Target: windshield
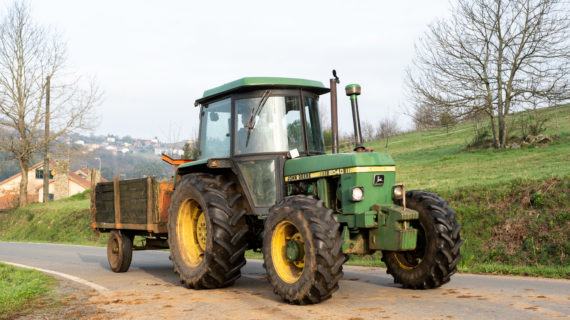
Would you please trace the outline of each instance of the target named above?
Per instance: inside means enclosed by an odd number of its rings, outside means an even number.
[[[252,113],[260,104],[262,97],[240,99],[236,100],[237,122],[236,126],[237,130],[235,154],[239,154],[269,152],[286,152],[295,148],[300,151],[304,150],[303,145],[300,101],[298,96],[272,96],[267,99],[258,114],[254,114],[252,120],[255,125],[254,129],[248,129],[248,122],[252,116]]]

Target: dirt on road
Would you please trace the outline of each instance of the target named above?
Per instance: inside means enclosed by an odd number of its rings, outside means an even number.
[[[167,251],[152,251],[136,252],[129,272],[117,274],[109,270],[105,248],[66,245],[13,243],[0,243],[0,260],[51,270],[76,277],[102,288],[97,291],[90,291],[86,285],[65,283],[60,290],[63,302],[57,307],[47,307],[20,317],[26,319],[230,319],[350,319],[354,320],[381,319],[570,319],[570,280],[461,274],[454,275],[451,282],[438,289],[428,290],[407,290],[396,284],[383,268],[375,268],[347,266],[339,289],[332,298],[317,305],[296,306],[283,303],[273,291],[265,276],[261,261],[249,260],[242,270],[242,276],[232,287],[212,290],[190,290],[181,286],[169,260]]]
[[[355,320],[374,319],[435,319],[496,318],[492,315],[505,314],[506,308],[513,319],[546,319],[569,318],[570,315],[547,308],[548,304],[570,305],[570,294],[564,298],[537,293],[535,289],[527,288],[516,295],[512,295],[476,289],[462,288],[443,288],[427,291],[414,291],[386,288],[386,292],[380,292],[376,295],[370,295],[370,291],[379,291],[376,283],[362,282],[356,278],[349,278],[342,281],[342,289],[337,292],[334,298],[318,305],[302,306],[287,305],[278,299],[262,275],[255,276],[247,275],[245,281],[240,281],[233,287],[223,289],[195,291],[183,288],[175,284],[158,281],[140,281],[136,283],[138,290],[119,290],[104,294],[90,293],[86,299],[77,298],[87,307],[81,311],[73,311],[77,305],[71,302],[65,315],[71,315],[77,319],[261,319],[347,319]],[[442,300],[446,300],[451,305],[457,305],[457,310],[452,312],[434,307]]]

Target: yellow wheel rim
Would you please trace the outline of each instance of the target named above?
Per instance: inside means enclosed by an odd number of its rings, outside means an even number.
[[[279,222],[274,229],[271,240],[271,254],[273,265],[278,275],[282,281],[291,284],[297,282],[301,276],[303,272],[305,264],[304,241],[296,226],[292,223],[286,220]]]
[[[185,200],[179,207],[176,229],[177,238],[182,258],[187,265],[196,266],[202,262],[206,246],[207,232],[205,215],[200,206],[195,200]]]
[[[411,266],[410,266],[402,261],[401,261],[399,255],[397,253],[393,255],[400,268],[404,270],[412,270],[415,268]]]
[[[206,224],[205,216],[203,212],[201,212],[201,213],[198,217],[196,226],[197,228],[196,232],[197,240],[201,250],[204,251],[206,250],[207,229]]]

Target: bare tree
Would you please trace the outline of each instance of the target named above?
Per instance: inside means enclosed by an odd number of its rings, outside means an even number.
[[[379,139],[383,139],[388,138],[395,135],[400,132],[400,130],[398,126],[398,122],[396,119],[390,118],[385,118],[379,122],[376,132],[376,137]]]
[[[362,136],[364,141],[367,142],[374,140],[376,136],[376,130],[374,126],[371,122],[364,120],[361,125],[361,130]]]
[[[37,24],[31,19],[29,6],[21,2],[14,2],[6,11],[0,22],[0,125],[7,133],[0,136],[0,149],[9,153],[18,161],[22,177],[19,188],[19,205],[27,205],[27,174],[33,155],[71,130],[88,127],[93,119],[88,116],[100,97],[97,88],[92,81],[86,90],[80,89],[80,78],[71,76],[65,69],[66,56],[65,45],[56,34]],[[43,102],[46,94],[46,79],[49,75],[51,79],[51,129],[49,137],[45,137],[42,127],[46,115]]]
[[[400,130],[398,126],[398,122],[396,118],[386,118],[381,120],[378,125],[376,129],[376,134],[375,132],[376,139],[380,139],[385,140],[385,148],[388,148],[389,139],[400,132]]]
[[[439,112],[437,108],[429,104],[417,103],[414,107],[412,111],[407,113],[412,119],[414,126],[416,130],[422,130],[432,128],[438,126],[438,114]]]
[[[417,45],[417,55],[408,73],[407,80],[408,89],[414,103],[419,108],[444,108],[452,111],[457,118],[477,112],[485,112],[489,120],[495,148],[506,148],[508,138],[507,117],[513,110],[538,101],[562,101],[568,99],[570,91],[568,80],[570,57],[568,3],[562,0],[457,0],[452,10],[452,18],[432,24],[425,36]]]

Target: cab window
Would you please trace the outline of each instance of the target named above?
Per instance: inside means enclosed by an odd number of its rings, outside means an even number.
[[[321,127],[317,100],[313,97],[309,96],[305,96],[304,100],[304,109],[306,124],[307,139],[308,143],[308,148],[309,152],[320,153],[324,153],[324,145],[323,136],[321,131]]]
[[[217,158],[230,157],[230,142],[231,114],[231,99],[228,98],[223,100],[211,103],[203,107],[201,113],[200,144],[200,159]]]

